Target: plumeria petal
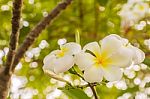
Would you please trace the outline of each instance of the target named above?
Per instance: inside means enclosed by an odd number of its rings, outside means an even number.
[[[84,72],[84,76],[83,74],[85,80],[91,83],[96,82],[101,82],[103,78],[103,73],[102,69],[94,66],[89,67],[91,68],[85,70]]]
[[[81,47],[78,43],[70,42],[71,43],[67,43],[61,46],[61,50],[65,52],[65,54],[67,54],[71,55],[79,53],[81,51]]]
[[[78,64],[78,66],[81,70],[85,70],[85,69],[95,63],[94,62],[95,57],[88,53],[82,52],[81,52],[75,55],[75,62],[77,66]]]
[[[50,55],[56,55],[62,50],[55,50],[51,52]]]
[[[112,34],[107,37],[113,37],[114,39],[114,37],[119,40],[120,40],[123,45],[125,45],[129,43],[128,39],[120,37],[120,36],[116,34]]]
[[[106,57],[109,56],[115,52],[122,46],[123,46],[122,42],[117,38],[115,37],[117,36],[111,36],[111,35],[106,37],[100,41],[101,47],[102,56]]]
[[[134,64],[139,64],[143,62],[145,58],[145,53],[141,50],[138,48],[131,45],[129,45],[128,48],[130,48],[132,50],[133,54],[133,58]]]
[[[132,58],[133,52],[129,49],[126,47],[124,46],[120,48],[117,52],[113,54],[107,59],[109,62],[109,64],[114,65],[112,66],[125,67],[130,66],[132,62]]]
[[[69,55],[65,55],[65,56],[57,59],[54,63],[54,71],[56,74],[64,72],[70,69],[74,64],[74,60],[73,56]]]
[[[95,56],[99,56],[100,52],[101,53],[99,44],[96,42],[93,42],[86,44],[83,48],[84,51],[88,50],[92,52],[92,54],[93,52]]]
[[[43,68],[44,70],[48,70],[53,71],[54,67],[54,61],[56,60],[56,56],[54,55],[50,55],[50,54],[46,56],[43,61],[44,65]]]
[[[109,81],[116,81],[121,79],[123,75],[123,74],[119,67],[113,66],[108,66],[107,68],[103,68],[104,76],[105,79]]]

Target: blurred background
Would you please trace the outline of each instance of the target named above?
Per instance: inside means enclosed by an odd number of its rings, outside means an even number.
[[[42,69],[43,63],[43,58],[53,50],[58,49],[61,44],[68,42],[75,41],[75,36],[79,31],[80,35],[80,42],[82,46],[89,42],[94,41],[98,41],[104,37],[110,34],[117,34],[128,39],[134,45],[141,48],[146,54],[146,58],[143,64],[131,66],[124,69],[124,76],[121,81],[113,82],[109,82],[104,85],[100,85],[96,86],[96,89],[100,98],[101,99],[150,99],[150,68],[149,70],[150,62],[150,0],[74,0],[72,4],[58,17],[55,20],[47,29],[43,31],[36,41],[29,50],[25,53],[24,57],[19,64],[18,64],[12,77],[11,88],[10,93],[8,98],[11,99],[90,99],[87,97],[92,97],[92,93],[89,87],[82,90],[76,89],[69,90],[65,89],[59,90],[58,87],[64,87],[66,84],[51,78],[45,74]],[[20,35],[19,46],[21,44],[28,33],[42,18],[47,16],[48,14],[61,0],[24,0],[23,7],[21,22],[21,31]],[[12,0],[0,0],[0,64],[1,66],[5,62],[6,58],[9,48],[8,49],[9,38],[11,31],[12,4]],[[86,82],[73,75],[66,72],[60,75],[65,79],[71,82],[76,85],[84,85]]]

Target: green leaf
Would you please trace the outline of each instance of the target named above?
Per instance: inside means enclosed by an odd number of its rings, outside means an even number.
[[[72,99],[89,99],[91,98],[87,96],[84,92],[84,91],[76,88],[74,89],[62,89],[62,91]]]
[[[150,66],[150,58],[145,58],[144,62],[143,63],[149,66]]]
[[[75,74],[76,74],[76,71],[72,68],[68,70],[70,72],[68,73]]]

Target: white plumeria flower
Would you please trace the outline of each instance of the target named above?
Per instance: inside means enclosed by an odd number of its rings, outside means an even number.
[[[123,6],[120,12],[119,13],[120,16],[122,20],[121,22],[121,26],[124,28],[127,28],[134,25],[134,24],[138,23],[139,19],[140,20],[149,14],[149,4],[141,0],[127,0],[129,1],[125,4]]]
[[[94,42],[89,43],[83,47],[83,51],[75,55],[75,59],[76,63],[82,71],[83,69],[84,71],[84,75],[85,80],[92,83],[93,82],[101,82],[104,76],[105,80],[112,81],[120,80],[122,76],[122,72],[120,68],[121,67],[125,67],[130,66],[133,61],[134,61],[135,64],[141,63],[144,59],[145,57],[143,52],[139,49],[129,44],[127,39],[121,38],[120,36],[113,34],[106,37],[102,40],[101,39],[100,43]]]
[[[146,14],[148,14],[149,6],[149,4],[148,3],[140,2],[136,4],[135,4],[133,9],[132,9],[134,14],[135,14],[136,17],[139,17],[139,20],[144,17],[145,17]]]
[[[138,48],[133,46],[129,43],[127,39],[121,37],[115,34],[112,34],[107,37],[115,37],[122,42],[123,46],[127,46],[125,47],[129,49],[132,51],[132,61],[135,65],[138,64],[142,63],[144,61],[145,57],[145,53],[141,50]]]
[[[70,69],[74,64],[74,55],[80,52],[81,50],[81,46],[79,44],[72,42],[68,43],[65,44],[60,46],[60,50],[55,50],[51,52],[51,53],[44,58],[43,62],[44,64],[43,69],[45,70],[49,70],[57,74],[60,73],[64,72]]]

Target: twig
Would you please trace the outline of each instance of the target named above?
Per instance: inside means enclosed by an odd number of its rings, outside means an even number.
[[[12,15],[13,13],[12,20],[12,32],[10,38],[9,47],[9,51],[7,56],[6,65],[5,63],[6,69],[5,70],[5,74],[10,74],[11,71],[10,71],[12,67],[12,62],[13,64],[16,49],[18,42],[19,35],[20,29],[20,24],[21,10],[23,0],[14,0],[13,5],[13,10]]]
[[[150,56],[150,52],[146,52],[145,55],[147,57],[149,57]]]
[[[44,70],[44,72],[52,78],[62,82],[64,82],[71,86],[73,85],[68,81],[59,76],[52,72],[48,70]]]
[[[43,17],[45,18],[41,20],[29,33],[22,44],[18,49],[16,54],[14,62],[12,66],[12,72],[13,72],[16,66],[23,56],[24,54],[33,43],[35,40],[39,35],[42,31],[43,30],[54,20],[54,18],[58,16],[62,10],[64,10],[67,6],[71,4],[72,0],[65,0],[65,1],[60,3],[49,13],[47,17]]]
[[[98,96],[95,89],[94,90],[94,86],[92,86],[89,82],[88,84],[92,91],[95,98],[96,99],[98,99]]]
[[[75,68],[72,69],[74,70],[76,74],[74,74],[81,78],[88,83],[89,88],[90,87],[95,98],[96,99],[98,99],[98,97],[95,89],[94,88],[95,84],[93,87],[93,83],[90,83],[85,80],[84,77],[83,77],[79,74],[76,72]]]
[[[77,88],[82,89],[89,87],[89,84],[84,84],[86,85],[81,85],[71,86],[67,86],[68,91],[69,89],[73,89]],[[92,83],[92,86],[96,86],[97,84],[96,83]],[[65,87],[60,87],[57,89],[63,89]]]

